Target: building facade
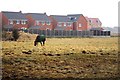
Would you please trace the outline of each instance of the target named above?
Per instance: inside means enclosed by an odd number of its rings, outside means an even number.
[[[67,16],[59,15],[50,15],[50,19],[52,20],[54,30],[73,30],[73,22],[69,20]]]
[[[102,24],[100,20],[98,19],[100,18],[90,18],[86,17],[88,29],[89,30],[93,28],[101,28],[102,30]]]
[[[70,20],[71,21],[73,22],[73,30],[82,31],[83,30],[87,30],[88,25],[87,27],[87,21],[85,17],[81,14],[69,14],[68,17]]]
[[[24,28],[28,28],[28,21],[25,16],[26,15],[22,14],[21,10],[20,12],[13,12],[3,11],[2,13],[1,11],[2,17],[2,27],[7,29],[11,29],[15,28],[20,29]]]
[[[52,24],[52,22],[46,14],[47,13],[27,13],[26,15],[25,13],[27,20],[28,18],[28,24],[30,29],[34,29],[45,30],[52,30],[53,29]]]
[[[84,17],[84,15],[82,14],[76,14],[60,15],[51,15],[49,16],[45,13],[22,13],[21,11],[19,12],[15,12],[3,11],[0,13],[2,16],[2,27],[5,28],[11,29],[16,28],[21,29],[25,28],[29,29],[44,30],[61,30],[72,31],[70,30],[81,31],[90,30],[94,28],[97,28],[102,29],[102,22],[98,19],[100,18],[92,18]]]

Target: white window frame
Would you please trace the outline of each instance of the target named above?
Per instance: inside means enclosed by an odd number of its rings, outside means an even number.
[[[47,25],[51,25],[51,22],[46,22]]]
[[[27,21],[24,21],[24,23],[25,25]]]
[[[27,21],[24,21],[24,24],[27,24]]]
[[[39,21],[36,21],[36,25],[39,25]]]
[[[13,20],[9,20],[9,24],[13,24]]]
[[[75,16],[74,19],[77,19]]]
[[[22,20],[21,23],[22,24],[26,24],[26,20]]]
[[[20,20],[16,20],[16,24],[20,24]]]
[[[67,25],[64,21],[64,26],[68,26]]]
[[[67,26],[72,26],[72,24],[73,23],[69,22],[68,21]]]
[[[22,19],[21,24],[24,24],[24,21]]]
[[[44,21],[40,22],[43,24],[41,25],[45,25],[45,22]]]
[[[62,26],[62,23],[60,22],[58,22],[57,26]]]
[[[83,24],[79,23],[79,27],[82,27],[82,25]]]

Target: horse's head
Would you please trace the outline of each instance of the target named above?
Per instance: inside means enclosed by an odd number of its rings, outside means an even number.
[[[36,40],[35,42],[34,40],[34,46],[38,45],[37,44]]]

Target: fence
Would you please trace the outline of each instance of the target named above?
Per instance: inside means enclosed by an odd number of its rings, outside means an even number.
[[[43,34],[47,36],[48,37],[86,37],[99,36],[110,36],[110,31],[96,31],[98,30],[92,31],[71,31],[57,30],[32,30],[34,29],[26,31],[32,34]]]

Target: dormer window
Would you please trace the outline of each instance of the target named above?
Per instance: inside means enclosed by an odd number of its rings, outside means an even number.
[[[78,18],[75,17],[69,17],[70,20],[74,20]]]
[[[71,17],[67,17],[70,19],[71,19]]]
[[[71,16],[71,20],[74,20],[73,16],[72,18]]]
[[[17,19],[16,24],[20,24],[20,21],[18,20]]]
[[[13,24],[13,21],[11,20],[10,19],[9,24]]]

